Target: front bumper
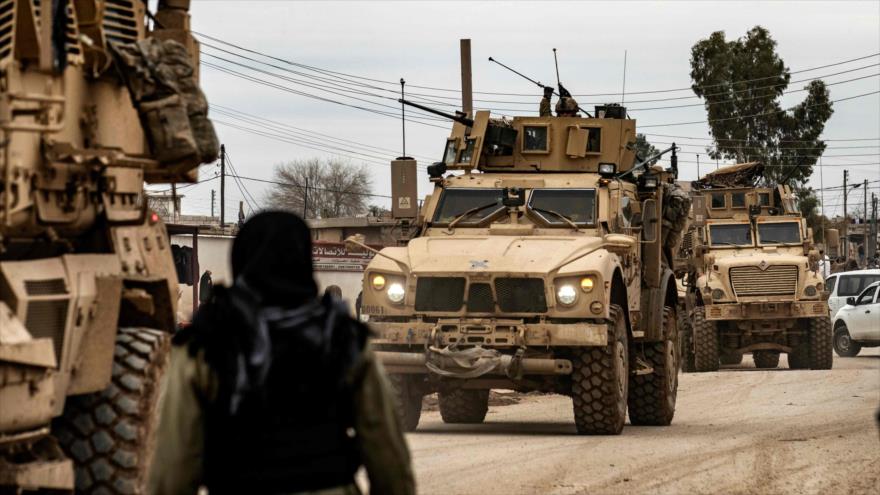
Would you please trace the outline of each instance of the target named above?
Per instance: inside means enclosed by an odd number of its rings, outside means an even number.
[[[716,304],[706,306],[706,320],[721,320],[744,319],[757,320],[791,318],[829,317],[827,301],[821,300],[820,301],[798,302],[760,302]]]
[[[477,345],[488,347],[560,347],[603,346],[607,344],[607,327],[605,323],[580,322],[574,323],[524,323],[520,320],[446,319],[440,319],[436,323],[419,321],[407,322],[370,322],[377,335],[372,341],[379,349],[387,345],[405,345],[422,347],[426,344],[441,347],[452,345]]]

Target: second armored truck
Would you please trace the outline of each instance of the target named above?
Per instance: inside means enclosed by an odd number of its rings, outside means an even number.
[[[832,344],[826,292],[818,267],[819,254],[813,247],[812,233],[801,216],[788,186],[772,188],[750,187],[713,187],[713,175],[760,173],[760,164],[741,164],[727,170],[722,169],[694,185],[704,188],[693,191],[692,227],[685,236],[681,257],[689,260],[684,282],[687,289],[685,300],[686,314],[682,320],[683,370],[688,371],[715,371],[722,364],[738,364],[745,353],[751,353],[757,368],[777,368],[781,353],[788,353],[788,367],[795,369],[830,369],[832,365]]]
[[[389,247],[378,252],[365,271],[362,308],[378,334],[374,344],[395,385],[406,429],[417,428],[424,394],[438,392],[442,420],[449,423],[480,423],[486,415],[490,388],[553,392],[572,396],[576,429],[581,434],[619,434],[628,412],[633,425],[668,425],[674,415],[679,365],[675,280],[670,269],[671,254],[687,212],[689,198],[675,189],[672,172],[639,164],[631,147],[636,138],[635,123],[621,106],[596,107],[596,119],[573,116],[516,117],[511,120],[491,119],[488,112],[477,112],[473,119],[457,116],[441,162],[428,167],[434,189],[419,212],[418,233],[405,247]]]

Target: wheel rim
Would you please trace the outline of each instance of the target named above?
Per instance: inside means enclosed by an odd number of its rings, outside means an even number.
[[[626,363],[626,350],[622,342],[617,341],[615,347],[618,388],[621,397],[626,397],[626,380],[627,376]]]
[[[851,346],[851,339],[847,332],[841,332],[838,334],[837,341],[838,347],[841,351],[848,352]]]
[[[667,388],[669,393],[668,396],[672,395],[676,388],[678,365],[677,367],[676,354],[676,347],[672,341],[666,341],[666,364],[665,368],[666,374]]]

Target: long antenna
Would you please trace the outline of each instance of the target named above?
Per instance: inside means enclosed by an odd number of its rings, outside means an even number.
[[[625,94],[626,80],[627,58],[627,50],[625,50],[624,58],[623,73],[623,79],[621,99],[621,105],[623,106],[625,102]]]
[[[402,144],[403,152],[402,157],[406,157],[406,150],[405,145],[406,141],[405,132],[405,106],[402,102],[405,98],[405,81],[402,77],[400,80],[401,90],[401,110],[402,132]]]
[[[556,48],[552,48],[553,53],[556,72],[557,84],[559,86],[561,85],[559,73],[557,54],[556,52],[557,52]]]
[[[488,60],[497,64],[522,77],[527,80],[537,85],[543,89],[544,85],[538,81],[536,81],[515,70],[504,64],[499,62],[492,57],[489,57]]]

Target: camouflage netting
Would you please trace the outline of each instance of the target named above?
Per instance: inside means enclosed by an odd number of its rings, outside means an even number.
[[[765,166],[759,162],[747,162],[723,167],[713,172],[706,174],[703,178],[693,182],[694,189],[728,188],[733,187],[753,187],[761,177]]]
[[[662,223],[664,248],[673,253],[677,251],[683,232],[686,228],[688,223],[688,217],[691,206],[691,199],[688,193],[679,185],[674,184],[664,184],[663,195],[663,206],[664,204]]]
[[[185,171],[200,164],[214,161],[219,153],[219,143],[211,121],[207,118],[208,108],[207,101],[195,78],[190,56],[185,47],[176,41],[150,38],[130,44],[111,44],[116,65],[128,88],[133,101],[138,110],[154,156],[159,162]]]

